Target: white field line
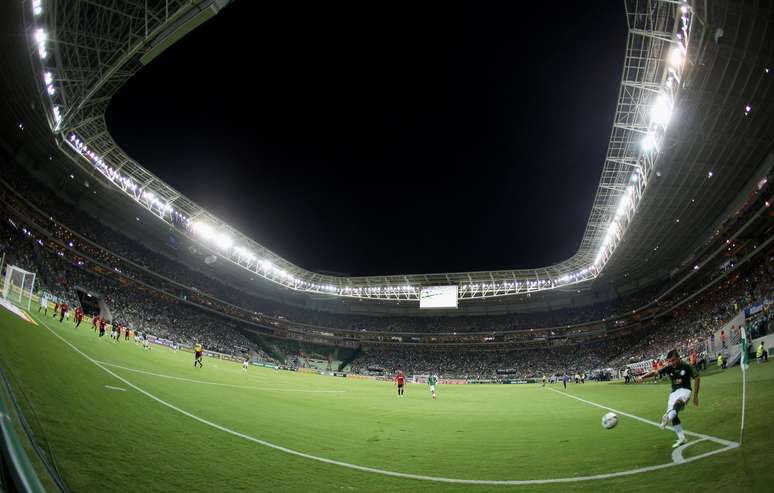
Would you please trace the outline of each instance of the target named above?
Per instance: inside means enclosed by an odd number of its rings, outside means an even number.
[[[105,388],[112,390],[121,391],[126,391],[126,389],[119,387],[112,386],[108,385],[105,385]]]
[[[83,352],[74,345],[62,337],[43,322],[44,326],[54,335],[83,357],[110,375],[156,402],[196,421],[234,436],[295,456],[359,471],[406,479],[411,479],[447,483],[487,485],[527,485],[561,483],[570,483],[627,476],[673,467],[678,464],[674,462],[622,471],[586,476],[559,478],[523,480],[497,480],[463,479],[429,476],[397,472],[362,466],[316,456],[284,447],[244,434],[207,420],[182,409],[156,396],[123,378]],[[686,463],[730,449],[724,448],[687,459]]]
[[[739,439],[739,443],[741,447],[743,439],[745,423],[746,392],[746,373],[747,371],[741,363],[742,383],[742,392],[741,415],[740,434]]]
[[[137,369],[101,361],[94,361],[102,365],[123,369],[127,371],[165,378],[193,383],[246,389],[283,392],[319,393],[345,393],[345,390],[317,390],[295,389],[291,389],[271,387],[260,387],[222,383],[218,382],[206,381],[174,376]]]
[[[683,450],[695,444],[697,444],[706,440],[703,438],[698,439],[700,440],[693,441],[682,445],[674,449],[672,454],[672,458],[673,462],[678,463],[685,463],[685,460],[683,456]]]
[[[628,417],[644,423],[659,427],[659,423],[621,411],[571,395],[567,393],[552,389],[550,390],[566,397],[574,399],[584,403]],[[739,446],[739,443],[727,440],[717,437],[685,430],[685,434],[709,440],[728,447],[735,448]],[[665,429],[673,430],[672,426]]]

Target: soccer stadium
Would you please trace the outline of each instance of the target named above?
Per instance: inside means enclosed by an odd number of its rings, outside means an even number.
[[[272,5],[251,0],[7,0],[0,5],[0,283],[0,486],[3,491],[43,492],[204,491],[415,491],[514,492],[765,491],[774,485],[774,367],[767,359],[774,345],[774,5],[771,1],[671,0],[382,6]]]

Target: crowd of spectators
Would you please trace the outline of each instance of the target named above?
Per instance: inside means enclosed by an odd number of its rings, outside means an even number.
[[[518,330],[540,327],[560,327],[609,318],[617,314],[625,313],[650,301],[662,287],[657,286],[622,299],[581,307],[485,316],[372,316],[334,313],[301,309],[255,296],[151,249],[70,206],[28,177],[19,177],[19,170],[13,168],[11,163],[0,163],[8,169],[0,183],[6,201],[11,202],[15,210],[47,232],[63,244],[91,258],[162,290],[216,309],[225,313],[261,324],[297,323],[321,330],[333,328],[340,330],[382,332],[447,333],[482,332]]]
[[[748,306],[766,301],[770,303],[774,292],[774,256],[764,255],[761,261],[744,273],[729,279],[704,293],[696,299],[674,310],[669,317],[652,321],[650,330],[638,341],[633,343],[626,352],[609,363],[614,366],[657,358],[662,358],[671,349],[676,349],[682,354],[687,355],[694,351],[702,353],[707,357],[717,356],[709,353],[714,349],[710,343],[714,334],[735,315]],[[764,314],[753,324],[748,327],[751,337],[757,337],[767,334],[768,308]]]
[[[604,367],[605,356],[616,349],[617,344],[606,341],[584,345],[524,350],[483,350],[456,348],[442,348],[430,349],[398,347],[373,347],[364,352],[362,357],[352,363],[352,371],[367,374],[395,373],[400,370],[410,375],[435,373],[445,378],[467,378],[487,380],[518,379],[537,378],[564,372],[587,372]]]
[[[33,234],[6,219],[0,225],[0,247],[6,255],[7,265],[15,265],[38,274],[37,289],[47,294],[50,300],[65,302],[72,307],[80,305],[79,291],[102,300],[105,308],[101,315],[108,317],[112,323],[121,323],[135,331],[146,333],[190,346],[195,342],[202,342],[208,350],[234,355],[254,351],[261,360],[272,361],[271,357],[245,337],[237,328],[235,322],[181,302],[155,290],[131,283],[116,272],[104,271],[100,273],[98,268],[86,262],[76,260],[68,255],[55,253],[44,247],[42,241],[37,241]]]
[[[275,361],[272,355],[298,362],[305,353],[304,345],[299,342],[245,337],[245,331],[260,326],[285,327],[296,322],[296,329],[440,334],[461,332],[459,342],[466,342],[464,333],[521,330],[496,342],[526,341],[534,336],[528,329],[543,328],[541,335],[553,336],[552,328],[612,317],[652,301],[662,285],[615,302],[546,312],[485,316],[428,317],[386,317],[343,315],[295,308],[252,296],[224,282],[152,250],[72,208],[53,195],[10,172],[0,180],[0,211],[4,217],[0,229],[0,247],[8,256],[8,262],[39,273],[42,289],[76,307],[78,290],[99,294],[113,320],[137,330],[186,344],[198,341],[219,352],[238,354],[252,349],[264,361]],[[360,372],[401,370],[411,373],[437,372],[449,377],[471,376],[481,378],[515,377],[528,378],[545,373],[585,371],[653,358],[675,347],[686,351],[694,348],[741,307],[771,296],[773,272],[771,256],[763,256],[763,260],[743,273],[734,275],[660,320],[645,323],[635,332],[579,345],[546,338],[542,348],[495,350],[440,346],[375,345],[367,348],[351,367]],[[330,357],[332,350],[307,348],[306,352],[320,358]],[[582,333],[584,329],[572,328],[560,336]],[[674,301],[659,301],[661,310]],[[759,201],[745,205],[749,213]],[[734,224],[740,223],[745,216],[737,216]],[[706,275],[717,276],[716,269]],[[386,335],[385,342],[396,339]]]

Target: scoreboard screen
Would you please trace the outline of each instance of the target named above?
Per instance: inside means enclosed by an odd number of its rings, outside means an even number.
[[[420,288],[420,309],[431,308],[458,308],[458,286],[454,285],[450,286],[432,286]]]

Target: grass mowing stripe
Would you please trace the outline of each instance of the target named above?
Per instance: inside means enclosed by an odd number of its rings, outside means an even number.
[[[366,472],[401,478],[446,483],[482,485],[531,485],[561,483],[569,483],[629,476],[672,467],[678,463],[673,462],[622,471],[585,476],[543,479],[517,480],[501,480],[467,479],[428,476],[390,471],[348,463],[316,456],[294,450],[244,434],[197,416],[174,405],[156,396],[125,379],[82,351],[57,333],[42,321],[46,329],[80,355],[110,375],[149,398],[175,411],[201,423],[240,438],[292,455],[324,463]],[[728,449],[721,449],[690,458],[686,462],[692,461],[718,453]]]
[[[296,389],[289,389],[270,387],[258,387],[242,385],[230,384],[192,379],[157,373],[144,370],[136,369],[119,365],[95,360],[95,362],[104,365],[129,371],[143,374],[193,383],[221,386],[234,388],[238,388],[268,391],[287,392],[316,393],[345,393],[345,390],[318,390]]]

